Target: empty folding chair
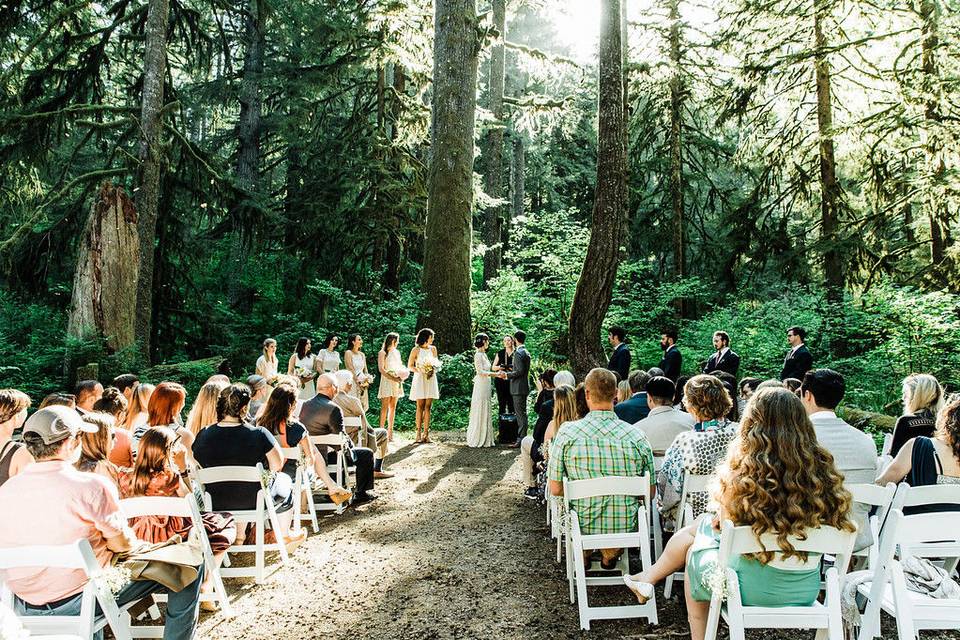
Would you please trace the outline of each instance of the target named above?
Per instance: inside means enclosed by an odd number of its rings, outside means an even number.
[[[313,488],[304,465],[302,450],[298,447],[281,448],[286,460],[292,460],[296,462],[296,470],[294,482],[294,528],[299,532],[303,521],[310,522],[314,533],[318,532],[318,524],[313,496]],[[302,504],[305,499],[307,506],[307,512],[303,513]]]
[[[691,493],[707,491],[713,475],[697,475],[687,473],[684,477],[684,484],[676,512],[675,530],[694,524],[694,515],[691,500]],[[665,578],[664,597],[669,599],[672,595],[674,580],[684,580],[684,572],[676,572]]]

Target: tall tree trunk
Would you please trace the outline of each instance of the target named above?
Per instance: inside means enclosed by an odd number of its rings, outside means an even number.
[[[78,253],[67,332],[72,336],[79,337],[91,334],[107,338],[108,347],[114,352],[135,344],[136,287],[129,286],[138,279],[140,250],[137,226],[137,215],[132,201],[122,189],[104,181],[93,203],[86,223]]]
[[[389,229],[388,242],[386,249],[386,266],[383,280],[384,288],[389,291],[398,292],[400,285],[400,274],[402,269],[404,253],[403,231],[404,225],[398,224],[396,229]],[[391,140],[396,140],[399,133],[399,125],[403,112],[403,104],[400,97],[406,95],[406,78],[403,66],[394,63],[393,82],[393,93],[390,105],[388,123]],[[394,149],[393,156],[396,160],[396,169],[399,175],[400,167],[400,154]],[[401,212],[394,212],[398,217]]]
[[[525,149],[522,136],[518,133],[512,138],[513,155],[511,181],[511,208],[504,220],[502,231],[504,254],[510,250],[510,229],[512,221],[523,216],[525,211]]]
[[[431,129],[431,150],[428,181],[428,203],[422,284],[425,296],[424,323],[437,331],[437,345],[445,353],[460,352],[470,347],[470,312],[474,139],[477,69],[477,22],[475,0],[436,0]]]
[[[164,83],[166,74],[166,51],[169,14],[169,0],[149,0],[145,30],[145,47],[139,149],[139,173],[137,181],[136,209],[139,216],[138,225],[140,244],[140,260],[137,289],[136,337],[143,355],[149,361],[151,352],[154,288],[154,262],[163,151],[161,145],[163,126]]]
[[[505,74],[505,0],[493,0],[492,5],[494,26],[499,33],[499,39],[491,46],[488,95],[488,105],[495,121],[488,132],[485,156],[486,163],[485,180],[485,190],[490,197],[500,199],[503,195],[503,142],[504,138],[503,115],[504,80]],[[504,207],[500,205],[488,207],[484,213],[483,241],[485,246],[483,275],[484,285],[499,274],[502,260],[502,220]]]
[[[683,145],[683,115],[685,92],[682,65],[682,51],[679,0],[669,0],[669,52],[671,68],[671,75],[669,83],[670,97],[669,120],[669,153],[670,157],[669,194],[671,205],[673,235],[673,268],[676,279],[680,279],[686,277],[686,229],[682,145]],[[683,299],[677,299],[676,304],[677,313],[682,317],[685,311]]]
[[[240,83],[239,98],[240,108],[238,130],[239,147],[236,171],[239,185],[246,191],[251,192],[256,190],[259,182],[261,139],[261,104],[260,89],[264,66],[265,46],[264,21],[262,0],[249,0],[245,13],[246,49],[242,78]]]
[[[621,237],[625,226],[627,198],[626,170],[626,126],[623,84],[620,19],[621,15],[620,0],[602,0],[602,12],[599,51],[599,80],[597,176],[591,236],[571,308],[569,323],[569,348],[571,365],[578,376],[604,361],[600,341],[602,324],[610,304],[620,256]]]
[[[842,295],[845,282],[843,251],[837,235],[839,223],[839,187],[837,182],[832,119],[831,73],[826,51],[828,44],[824,29],[824,23],[829,15],[829,0],[814,0],[814,42],[816,50],[815,63],[817,106],[817,117],[819,140],[819,160],[821,191],[821,241],[823,249],[825,285],[829,299],[839,299]]]

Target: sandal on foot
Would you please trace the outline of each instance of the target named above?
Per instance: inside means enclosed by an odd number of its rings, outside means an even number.
[[[622,577],[625,584],[637,598],[639,604],[644,604],[650,600],[654,594],[654,585],[646,582],[632,580],[632,576],[626,575]]]

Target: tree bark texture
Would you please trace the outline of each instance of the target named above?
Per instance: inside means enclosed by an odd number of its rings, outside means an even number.
[[[832,121],[831,71],[825,50],[828,44],[824,28],[824,24],[829,14],[828,0],[814,0],[814,30],[817,119],[819,139],[819,162],[821,189],[821,241],[823,254],[825,283],[828,295],[832,300],[841,297],[845,282],[843,250],[837,234],[839,223],[839,186],[837,181]]]
[[[626,124],[623,85],[621,34],[621,0],[602,0],[599,54],[599,80],[597,178],[590,240],[572,304],[569,320],[569,349],[571,365],[578,376],[585,374],[591,367],[602,365],[604,360],[600,340],[602,324],[610,304],[620,256],[620,246],[626,218],[627,196]]]
[[[145,47],[139,149],[139,173],[137,183],[136,206],[140,247],[139,275],[137,285],[136,337],[145,358],[150,359],[153,318],[154,280],[154,261],[160,193],[160,181],[163,158],[161,139],[163,129],[162,116],[166,70],[167,29],[169,18],[169,0],[149,0],[145,30]]]
[[[404,255],[403,231],[404,225],[398,225],[398,228],[390,229],[387,246],[386,261],[383,283],[386,290],[397,292],[400,286],[400,275],[402,270]],[[389,132],[391,140],[395,140],[398,134],[400,121],[403,114],[403,104],[400,97],[406,95],[406,78],[404,68],[400,65],[395,63],[393,77],[393,95],[390,104],[388,123]],[[396,160],[396,170],[400,172],[400,164],[399,155],[395,152],[393,156]]]
[[[265,45],[263,6],[261,0],[249,0],[245,14],[246,48],[243,70],[239,92],[240,109],[238,127],[239,148],[237,162],[237,177],[240,187],[247,191],[256,190],[259,180],[261,141],[261,105],[260,88],[264,67]]]
[[[485,190],[490,197],[500,199],[503,195],[503,144],[504,140],[503,115],[504,80],[505,74],[505,0],[493,0],[492,6],[494,26],[500,34],[498,39],[491,48],[488,92],[489,108],[495,120],[488,133],[485,155]],[[505,207],[501,205],[488,207],[484,213],[483,242],[485,246],[483,275],[484,285],[499,274],[502,260],[502,221]]]
[[[75,337],[91,336],[106,337],[108,347],[114,352],[134,344],[140,250],[136,212],[133,202],[124,191],[108,182],[103,182],[89,212],[78,252],[68,324],[68,334]]]
[[[432,142],[428,181],[428,203],[422,284],[425,297],[423,324],[436,330],[436,345],[443,353],[457,353],[470,347],[470,327],[471,257],[473,195],[472,186],[478,50],[475,0],[437,0],[435,6],[435,29],[431,126]]]
[[[505,217],[502,230],[503,246],[504,254],[510,249],[511,221],[523,217],[525,210],[525,148],[523,138],[517,133],[513,138],[512,146],[513,152],[513,157],[511,181],[511,209]]]
[[[685,267],[686,229],[682,154],[683,134],[682,126],[685,91],[681,66],[682,58],[679,5],[679,0],[669,0],[669,16],[670,24],[669,39],[671,74],[669,83],[670,97],[669,122],[669,144],[670,164],[669,191],[671,202],[674,274],[679,279],[686,275]]]

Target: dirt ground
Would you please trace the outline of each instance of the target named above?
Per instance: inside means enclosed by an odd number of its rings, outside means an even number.
[[[202,616],[200,629],[203,638],[292,640],[325,637],[364,640],[438,639],[688,638],[684,609],[677,597],[665,602],[658,588],[659,626],[635,620],[595,621],[591,632],[580,632],[575,606],[569,603],[563,566],[555,561],[542,507],[521,497],[520,469],[515,448],[471,449],[464,445],[462,433],[439,433],[434,444],[416,445],[402,438],[393,444],[387,466],[397,477],[377,482],[376,491],[381,497],[373,503],[321,518],[319,534],[311,534],[286,567],[277,567],[260,586],[242,578],[227,581],[237,615],[227,620],[218,614]],[[603,604],[628,604],[635,601],[626,589],[591,589],[591,597]],[[754,632],[749,638],[813,638],[813,633]],[[884,638],[896,638],[895,627],[885,618]],[[960,638],[960,634],[937,636],[925,633],[923,637]]]

